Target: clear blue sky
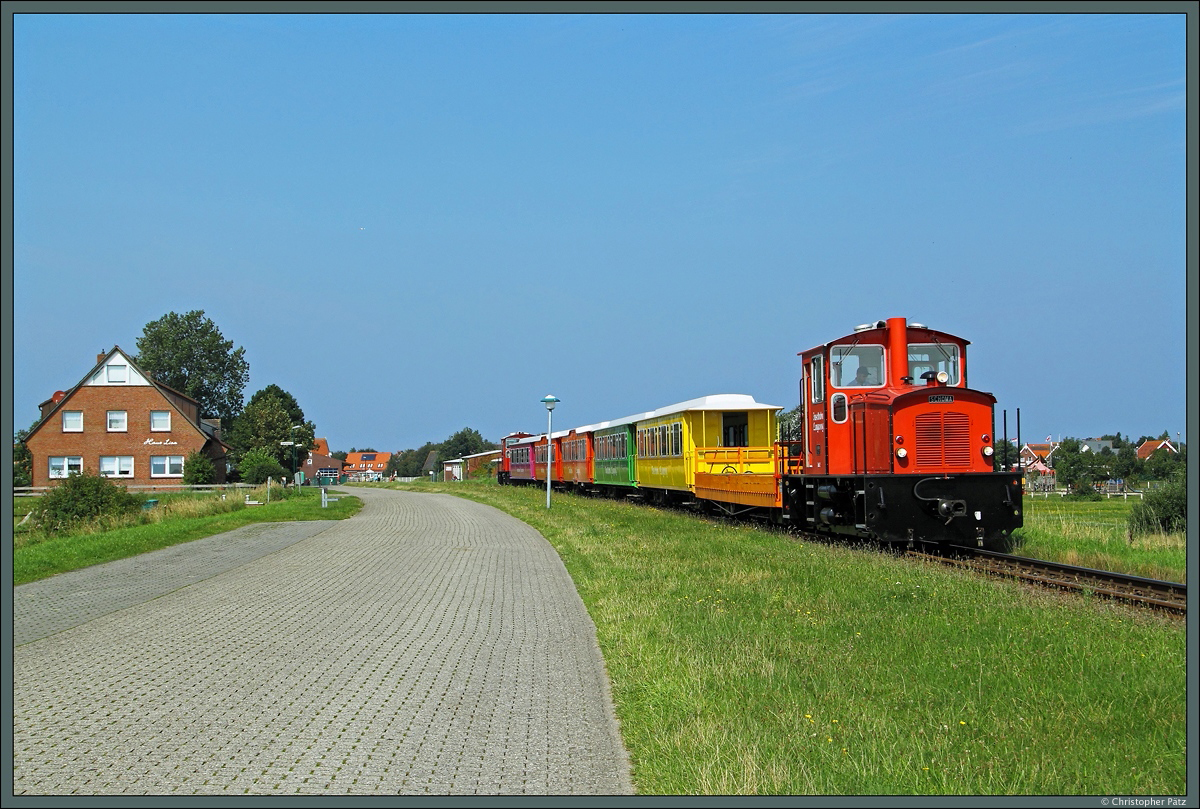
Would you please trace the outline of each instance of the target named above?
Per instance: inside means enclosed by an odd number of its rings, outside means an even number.
[[[1185,16],[1143,15],[19,15],[14,18],[13,408],[16,428],[31,424],[39,402],[77,382],[114,343],[132,352],[145,324],[170,311],[204,310],[250,360],[248,395],[273,382],[293,394],[333,448],[408,449],[470,425],[492,441],[511,431],[544,429],[543,394],[560,396],[554,427],[579,426],[714,393],[745,393],[791,409],[797,402],[798,352],[850,332],[856,324],[899,315],[968,338],[971,385],[996,394],[1015,438],[1015,408],[1022,409],[1022,438],[1185,432],[1186,231]]]

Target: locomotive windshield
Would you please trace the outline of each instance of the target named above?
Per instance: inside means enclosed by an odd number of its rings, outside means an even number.
[[[834,387],[878,387],[884,383],[883,362],[883,347],[878,345],[855,345],[853,346],[834,346],[831,350],[831,382]]]
[[[924,373],[945,371],[949,377],[947,384],[953,386],[959,383],[959,361],[958,346],[940,343],[910,344],[908,348],[908,360],[909,376],[919,385]]]

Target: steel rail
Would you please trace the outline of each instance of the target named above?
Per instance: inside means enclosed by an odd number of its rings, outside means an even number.
[[[1047,587],[1082,592],[1164,610],[1186,616],[1187,606],[1186,584],[1158,580],[1110,571],[1100,570],[959,546],[949,546],[945,549],[954,555],[948,556],[909,551],[910,554],[995,575],[1014,578]]]

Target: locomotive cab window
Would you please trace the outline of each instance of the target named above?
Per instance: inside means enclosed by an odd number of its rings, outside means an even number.
[[[809,374],[811,393],[813,403],[823,403],[825,399],[825,387],[823,367],[823,356],[819,355],[813,357],[810,365]]]
[[[928,373],[946,372],[949,378],[947,384],[951,386],[958,385],[960,376],[959,371],[960,364],[957,345],[938,343],[910,344],[908,348],[908,361],[909,375],[915,384],[923,384],[922,375]]]
[[[835,346],[831,351],[831,381],[834,387],[880,387],[884,382],[883,347],[878,345],[856,345],[854,346]]]

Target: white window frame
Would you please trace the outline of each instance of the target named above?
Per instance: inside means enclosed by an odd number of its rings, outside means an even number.
[[[171,432],[171,410],[152,410],[150,413],[150,430],[153,432]],[[166,425],[155,427],[155,414],[165,415],[166,419]]]
[[[134,460],[133,456],[100,456],[99,473],[102,477],[125,477],[132,478],[134,475]],[[106,466],[111,467],[106,470]]]
[[[83,432],[83,411],[76,410],[70,411],[64,410],[62,413],[62,432]],[[67,416],[78,416],[78,426],[69,426]]]
[[[48,458],[48,477],[51,479],[63,479],[67,478],[72,474],[82,474],[82,456],[52,456]],[[58,466],[56,470],[56,461],[61,462]]]
[[[836,392],[830,399],[830,418],[833,423],[841,424],[847,422],[849,417],[848,402],[847,394],[840,392]],[[841,418],[836,417],[839,411],[840,406]]]
[[[150,456],[150,478],[182,478],[183,472],[185,461],[185,456],[179,455],[174,455],[170,456]],[[178,472],[171,472],[172,461],[177,459],[178,463]],[[156,462],[160,462],[164,471],[156,471]]]
[[[124,384],[128,383],[129,376],[128,371],[128,366],[121,364],[111,364],[106,367],[106,382],[110,384]],[[119,372],[115,373],[118,368]]]
[[[944,370],[953,372],[947,384],[952,387],[960,385],[962,359],[957,345],[937,342],[927,343],[909,343],[908,348],[908,360],[909,374],[914,376],[913,383],[919,385],[924,383],[916,373],[916,363],[925,363],[929,365],[929,369],[935,372]],[[912,359],[913,352],[927,353],[930,357],[929,361]],[[946,359],[945,353],[952,353],[953,357]]]
[[[106,422],[108,432],[128,432],[128,420],[127,411],[123,410],[112,410],[107,411]],[[116,414],[120,415],[120,427],[113,427],[113,421]]]

